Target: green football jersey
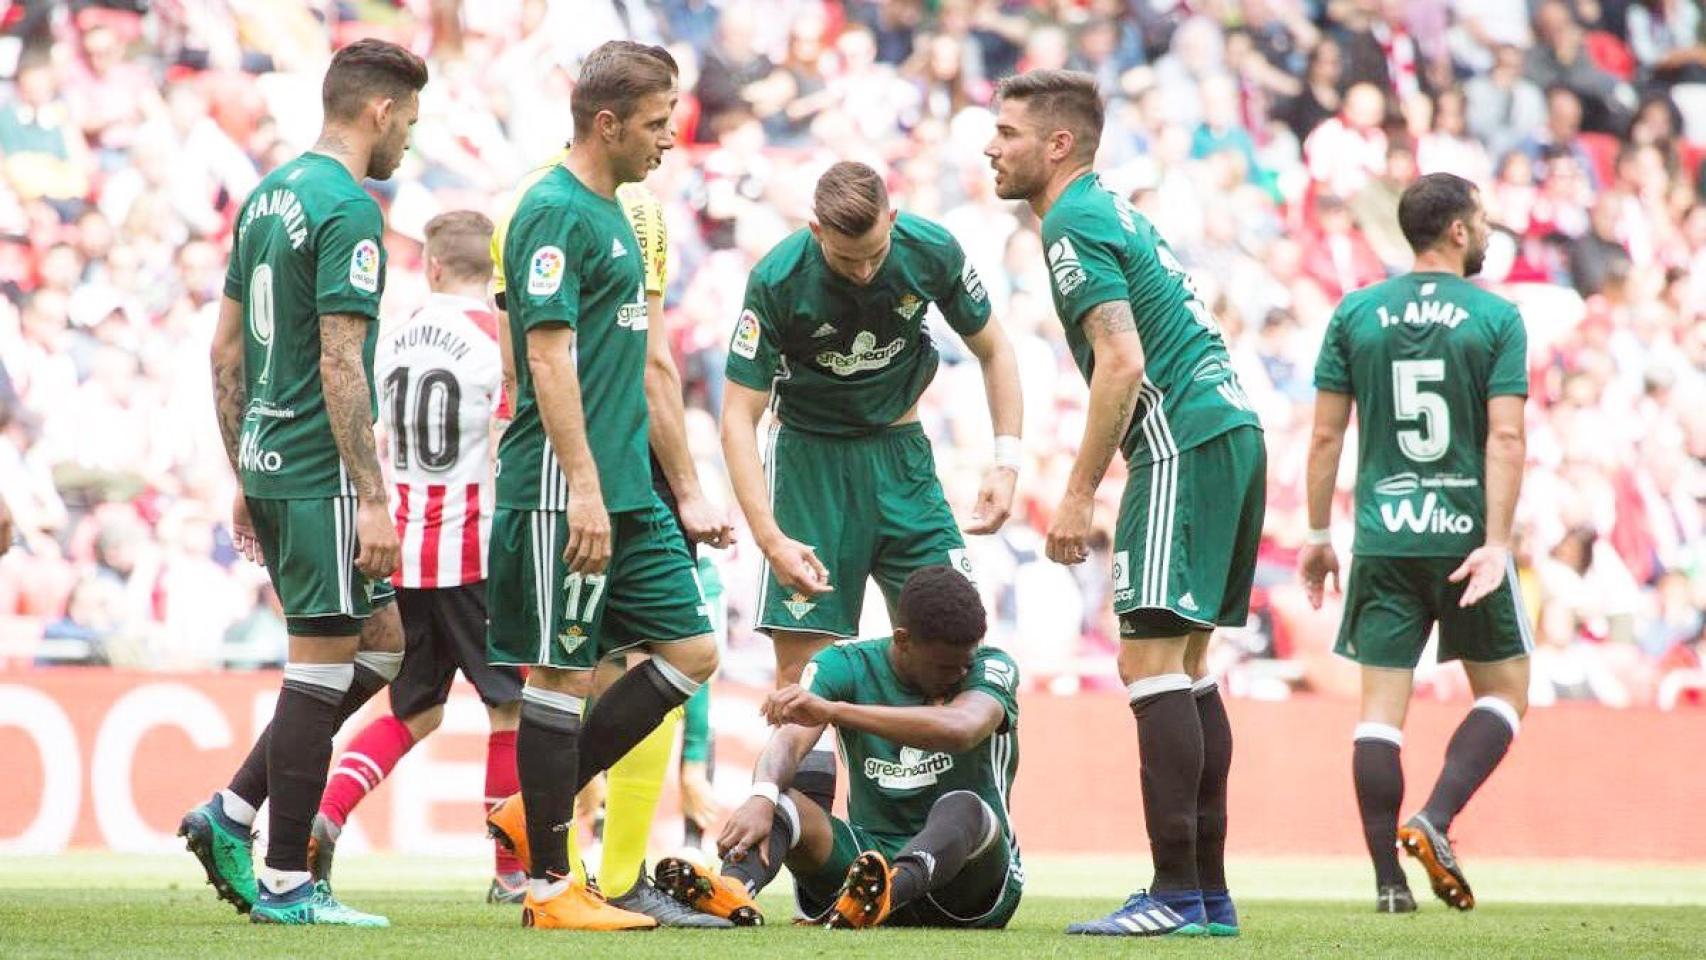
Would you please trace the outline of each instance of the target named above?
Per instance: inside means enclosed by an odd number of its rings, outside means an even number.
[[[871,282],[861,287],[831,270],[809,228],[791,234],[760,260],[749,275],[744,306],[729,347],[726,371],[729,380],[755,390],[774,391],[774,410],[784,425],[829,436],[855,436],[883,428],[908,413],[935,375],[940,356],[924,324],[929,304],[935,304],[954,331],[966,337],[981,331],[991,317],[987,293],[956,240],[943,227],[903,212],[896,217],[888,256]]]
[[[1354,554],[1371,556],[1462,557],[1483,544],[1485,533],[1485,454],[1490,396],[1527,394],[1526,332],[1516,305],[1450,273],[1411,273],[1347,295],[1330,320],[1314,374],[1317,389],[1353,396],[1359,430]]]
[[[1145,357],[1144,379],[1132,421],[1120,448],[1130,466],[1139,466],[1170,458],[1237,427],[1260,424],[1230,365],[1229,354],[1215,318],[1197,294],[1190,276],[1149,221],[1104,186],[1096,174],[1088,172],[1071,183],[1046,214],[1041,225],[1054,302],[1074,360],[1088,382],[1094,370],[1093,346],[1081,326],[1090,308],[1121,299],[1130,304]]]
[[[931,807],[943,795],[958,790],[972,790],[994,810],[1015,852],[1009,809],[1011,791],[1018,764],[1018,668],[1008,653],[985,645],[979,649],[959,692],[978,690],[994,698],[1006,713],[1005,723],[993,736],[964,753],[952,754],[903,746],[873,735],[845,729],[837,731],[844,763],[849,771],[848,810],[850,822],[873,833],[903,841],[922,830]],[[802,676],[801,685],[827,700],[878,706],[921,706],[928,701],[900,681],[890,660],[891,637],[836,644],[816,654]]]
[[[648,454],[648,414],[644,385],[648,321],[641,250],[620,204],[587,188],[561,164],[539,179],[522,197],[510,222],[503,255],[510,341],[516,357],[514,415],[499,444],[496,487],[496,504],[504,508],[567,510],[568,484],[545,430],[527,357],[526,333],[532,329],[566,324],[575,331],[574,353],[588,438],[607,511],[615,513],[645,508],[653,498]]]
[[[330,314],[357,314],[371,319],[362,352],[368,373],[370,417],[378,414],[372,372],[387,259],[382,241],[383,219],[377,204],[339,161],[323,154],[306,153],[277,168],[261,181],[240,211],[224,286],[225,295],[243,305],[245,379],[248,401],[240,435],[239,472],[245,494],[263,499],[300,499],[354,494],[327,418],[320,374],[320,317]]]

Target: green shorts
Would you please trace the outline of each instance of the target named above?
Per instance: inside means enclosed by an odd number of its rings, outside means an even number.
[[[1439,625],[1438,661],[1460,660],[1490,664],[1527,655],[1533,650],[1533,634],[1522,605],[1513,567],[1502,585],[1468,609],[1458,605],[1467,583],[1451,583],[1447,578],[1461,563],[1463,558],[1355,556],[1352,561],[1345,594],[1345,607],[1334,652],[1366,666],[1409,670],[1417,666],[1434,623]]]
[[[258,541],[291,635],[336,637],[358,635],[361,622],[396,596],[389,580],[371,580],[354,567],[359,550],[356,534],[357,499],[348,495],[324,498],[290,499],[245,498]]]
[[[570,574],[562,557],[567,543],[567,515],[565,511],[497,508],[493,514],[487,584],[487,658],[493,665],[533,665],[582,670],[592,670],[601,658],[643,644],[676,642],[712,633],[708,607],[694,566],[670,512],[654,495],[650,507],[611,515],[612,555],[604,575]]]
[[[1266,454],[1262,430],[1241,426],[1170,458],[1130,470],[1116,524],[1112,571],[1114,608],[1120,619],[1122,637],[1139,639],[1176,636],[1246,623],[1265,510]]]
[[[907,423],[863,437],[829,437],[780,426],[773,429],[765,462],[773,512],[780,529],[790,538],[812,547],[828,571],[832,591],[812,599],[784,589],[766,564],[759,598],[757,630],[797,630],[846,638],[857,635],[867,580],[874,575],[892,613],[906,578],[925,566],[948,564],[973,577],[960,530],[946,502],[929,441],[920,423]]]
[[[896,910],[883,926],[997,929],[1005,927],[1019,906],[1024,882],[1023,869],[1011,838],[1004,830],[1000,838],[981,854],[969,860],[958,876],[944,887]],[[829,858],[817,871],[795,877],[799,908],[809,916],[821,916],[834,905],[852,862],[863,852],[877,850],[892,862],[910,839],[876,834],[838,818],[830,817],[833,845]]]

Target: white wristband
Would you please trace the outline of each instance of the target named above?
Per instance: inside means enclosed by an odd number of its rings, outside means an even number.
[[[1307,534],[1306,539],[1306,543],[1310,545],[1331,545],[1332,538],[1330,529],[1310,529]]]
[[[1017,471],[1020,466],[1022,451],[1022,441],[1018,436],[1002,435],[994,438],[993,455],[992,459],[995,466],[1008,468]]]
[[[774,805],[778,804],[780,793],[776,784],[771,782],[754,782],[751,786],[750,797],[760,797],[767,800]]]

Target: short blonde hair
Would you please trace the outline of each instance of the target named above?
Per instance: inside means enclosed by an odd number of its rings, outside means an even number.
[[[494,265],[491,254],[491,241],[494,228],[493,222],[484,214],[470,210],[457,210],[440,214],[429,220],[425,227],[426,257],[438,260],[454,278],[467,281],[485,281],[491,277]]]
[[[815,188],[813,210],[820,226],[850,237],[862,236],[871,230],[888,208],[888,194],[882,178],[873,168],[859,162],[843,161],[835,164],[821,176]]]

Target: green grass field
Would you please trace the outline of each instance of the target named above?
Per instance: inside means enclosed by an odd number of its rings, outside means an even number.
[[[1246,931],[1240,939],[1130,942],[1068,938],[1059,932],[1069,922],[1107,911],[1141,872],[1135,859],[1030,859],[1026,900],[1006,932],[896,931],[836,932],[787,926],[697,934],[668,931],[609,935],[550,933],[520,929],[517,910],[481,904],[485,862],[351,856],[337,868],[338,891],[354,906],[388,914],[395,927],[386,931],[256,928],[214,898],[189,854],[130,857],[94,854],[0,859],[0,956],[9,960],[65,956],[297,958],[382,960],[433,957],[557,958],[595,950],[597,957],[686,957],[715,951],[716,959],[822,957],[879,951],[943,960],[1146,954],[1317,957],[1332,951],[1355,957],[1644,958],[1706,956],[1706,867],[1555,862],[1467,862],[1482,907],[1467,915],[1452,912],[1429,896],[1416,916],[1390,917],[1372,914],[1367,865],[1357,860],[1247,860],[1236,863],[1232,878]],[[773,923],[790,916],[784,895],[765,898]],[[1413,873],[1413,888],[1424,894],[1425,880]]]

